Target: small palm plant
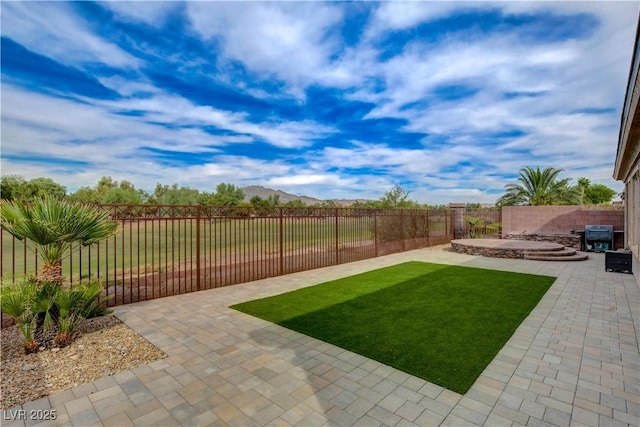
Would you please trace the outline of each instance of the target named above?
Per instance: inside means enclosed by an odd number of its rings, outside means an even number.
[[[61,347],[65,347],[73,341],[73,335],[76,328],[84,319],[79,313],[79,309],[83,304],[83,293],[75,289],[62,289],[54,296],[53,301],[58,309],[58,313],[56,321],[58,329],[58,332],[54,338],[54,345]]]
[[[112,311],[106,307],[108,302],[114,295],[103,296],[104,287],[99,281],[84,281],[75,285],[73,289],[81,294],[81,303],[78,308],[78,312],[82,317],[87,319],[106,315],[112,313]]]
[[[484,219],[482,218],[466,216],[465,219],[468,224],[469,224],[470,228],[470,237],[475,239],[476,235],[477,227],[479,227],[483,225],[484,221]]]
[[[63,317],[59,317],[57,323],[58,328],[58,332],[54,338],[54,345],[60,348],[66,347],[72,343],[74,338],[74,334],[75,330],[80,323],[84,320],[84,318],[75,313],[72,313],[67,316]]]
[[[63,288],[53,283],[39,283],[34,278],[29,278],[17,283],[3,285],[0,295],[0,312],[7,314],[13,318],[24,337],[24,347],[27,354],[37,352],[41,345],[47,346],[39,332],[55,330],[56,334],[53,340],[54,346],[65,347],[73,341],[76,328],[86,318],[102,316],[111,312],[106,306],[110,296],[104,297],[102,284],[97,281],[91,281],[81,282],[68,288]]]
[[[23,347],[26,354],[38,353],[40,347],[35,338],[35,333],[37,326],[37,319],[29,309],[23,315],[21,321],[18,325],[19,328],[24,337]]]
[[[23,346],[27,354],[38,352],[39,346],[35,340],[35,331],[37,327],[37,319],[34,315],[33,308],[33,302],[38,292],[38,287],[36,283],[32,281],[28,281],[22,284],[3,286],[0,296],[0,308],[2,312],[12,317],[23,335],[24,339]]]
[[[40,283],[48,283],[62,284],[62,261],[67,254],[71,252],[74,243],[78,242],[86,246],[103,240],[117,233],[118,223],[109,219],[108,213],[99,210],[91,206],[71,203],[50,197],[34,198],[33,203],[27,203],[3,201],[0,205],[0,226],[19,240],[30,239],[36,246],[38,255],[43,263],[37,278]]]
[[[46,331],[51,330],[55,324],[55,319],[57,315],[57,307],[55,307],[53,299],[58,292],[60,288],[56,283],[41,283],[35,282],[36,288],[35,292],[32,295],[32,300],[30,304],[31,311],[37,320],[38,327]]]

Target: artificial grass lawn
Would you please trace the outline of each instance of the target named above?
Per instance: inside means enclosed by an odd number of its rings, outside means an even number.
[[[233,308],[349,350],[460,393],[465,393],[555,281],[554,277],[418,262],[407,262],[271,297],[234,305]]]

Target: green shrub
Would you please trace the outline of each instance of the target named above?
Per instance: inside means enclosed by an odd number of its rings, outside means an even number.
[[[8,285],[3,285],[0,295],[0,311],[12,317],[16,323],[19,323],[25,311],[29,309],[32,302],[37,291],[37,285],[33,279],[27,279],[22,282]]]
[[[499,221],[495,223],[491,223],[486,225],[485,228],[485,234],[501,234],[502,232],[502,225]]]
[[[24,338],[23,346],[26,354],[38,352],[39,346],[34,338],[37,325],[37,318],[34,314],[34,303],[39,292],[39,287],[34,279],[27,279],[20,283],[2,286],[2,291],[0,295],[0,311],[12,317],[16,323]],[[45,305],[40,303],[41,306]]]
[[[57,333],[53,343],[58,346],[66,346],[72,341],[74,332],[77,326],[86,318],[102,316],[110,313],[106,306],[108,298],[102,296],[103,286],[97,281],[84,281],[66,288],[59,287],[56,283],[50,282],[42,283],[33,278],[29,278],[11,285],[3,285],[0,297],[0,311],[10,316],[15,320],[25,339],[25,351],[28,353],[37,351],[39,347],[35,340],[37,329],[50,330],[57,326]]]
[[[479,237],[483,237],[480,231],[480,236],[478,236],[478,228],[482,227],[484,223],[484,218],[465,216],[465,220],[470,227],[469,233],[471,238]]]
[[[50,282],[47,282],[36,285],[36,290],[31,303],[31,310],[37,321],[38,326],[42,326],[44,330],[51,330],[55,324],[58,312],[58,308],[54,304],[54,299],[60,288],[56,283]]]
[[[30,354],[38,352],[39,346],[35,339],[35,333],[37,326],[37,319],[30,310],[26,310],[23,314],[20,319],[20,323],[18,323],[18,327],[23,335],[24,339],[23,346],[26,354]]]
[[[56,319],[56,324],[58,328],[58,332],[54,338],[54,344],[59,347],[64,347],[68,345],[72,342],[75,329],[84,318],[81,316],[80,311],[83,304],[83,297],[82,293],[74,289],[60,289],[53,299],[53,301],[58,309],[58,315]]]
[[[54,345],[61,348],[69,345],[73,340],[73,335],[77,327],[84,319],[83,317],[75,313],[65,317],[60,316],[57,321],[58,332],[54,338]]]
[[[73,287],[72,289],[80,294],[80,301],[81,303],[78,310],[80,315],[85,318],[91,318],[103,316],[111,313],[112,311],[107,308],[107,303],[113,296],[104,297],[102,296],[104,289],[103,285],[97,281],[82,281]]]

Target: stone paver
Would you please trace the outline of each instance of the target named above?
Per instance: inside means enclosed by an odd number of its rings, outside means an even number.
[[[169,355],[166,359],[41,399],[3,412],[2,425],[20,426],[33,425],[168,425],[351,425],[356,426],[401,425],[488,425],[567,425],[636,426],[640,424],[640,290],[632,275],[604,272],[604,254],[591,254],[588,262],[549,262],[485,258],[459,254],[439,247],[419,250],[228,287],[118,307],[115,315]],[[227,308],[233,304],[295,289],[410,260],[426,261],[556,276],[557,281],[467,393],[465,397],[367,358]],[[28,419],[31,412],[40,414],[54,409],[58,419],[46,421]]]

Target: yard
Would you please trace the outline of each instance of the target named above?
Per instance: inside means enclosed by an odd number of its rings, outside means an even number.
[[[459,393],[465,393],[555,281],[554,277],[418,262],[410,262],[368,272],[271,297],[243,303],[231,307],[238,310],[333,344],[396,368]]]

